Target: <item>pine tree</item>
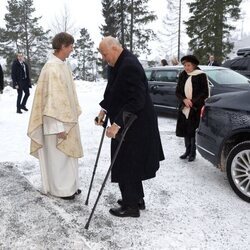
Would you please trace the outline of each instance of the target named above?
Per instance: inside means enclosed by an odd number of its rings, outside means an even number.
[[[17,45],[18,35],[21,33],[19,23],[20,23],[19,12],[18,1],[16,0],[12,0],[14,1],[8,1],[7,11],[8,9],[9,13],[10,14],[6,14],[4,20],[5,18],[6,24],[6,29],[2,28],[1,27],[0,38],[0,55],[4,57],[6,60],[7,65],[6,69],[6,73],[9,75],[10,73],[11,63],[15,54],[18,50],[18,43]],[[13,13],[12,16],[10,13]]]
[[[105,36],[110,35],[118,38],[119,41],[127,48],[134,53],[138,55],[142,53],[149,53],[150,51],[148,48],[148,42],[156,38],[156,34],[154,33],[152,29],[146,28],[147,24],[153,21],[157,18],[152,11],[148,11],[148,0],[133,0],[129,1],[115,0],[102,0],[103,11],[103,15],[105,20],[105,24],[101,28],[101,33]]]
[[[192,15],[187,22],[184,23],[187,25],[187,34],[191,39],[189,43],[190,48],[196,56],[200,59],[201,63],[207,63],[209,54],[214,54],[218,61],[222,61],[225,56],[231,51],[233,47],[233,43],[230,42],[230,33],[236,28],[227,21],[232,20],[236,21],[239,17],[240,11],[239,6],[242,0],[198,0],[188,4]]]
[[[31,78],[36,79],[40,71],[42,65],[45,61],[47,56],[49,44],[48,46],[48,31],[44,32],[42,27],[38,23],[41,17],[33,17],[35,10],[33,6],[33,0],[8,0],[7,8],[8,12],[5,16],[6,27],[0,35],[0,42],[1,48],[0,53],[7,61],[7,69],[10,70],[12,62],[17,52],[23,52],[26,58],[26,62],[31,70]]]
[[[148,26],[146,25],[157,19],[157,17],[153,12],[148,10],[148,0],[133,0],[135,1],[131,1],[131,3],[128,9],[131,18],[129,22],[133,24],[130,26],[129,39],[128,38],[130,45],[129,47],[130,51],[131,51],[137,55],[142,54],[140,53],[145,53],[149,54],[151,52],[148,48],[148,42],[153,40],[157,37],[156,36],[155,32],[151,29],[146,27]]]
[[[117,0],[102,0],[102,16],[103,14],[105,24],[100,26],[101,33],[104,37],[107,36],[111,36],[115,37],[119,39],[118,34],[119,27],[117,22],[118,16],[116,9],[117,9]],[[98,65],[102,67],[102,76],[105,78],[107,78],[107,63],[103,61],[100,62],[102,63],[98,62]]]
[[[96,59],[93,51],[94,43],[91,39],[87,29],[83,27],[80,31],[80,38],[76,41],[75,46],[75,52],[73,56],[77,61],[77,65],[78,65],[74,71],[74,72],[79,79],[86,80],[90,81],[95,79],[96,69]]]
[[[103,25],[101,25],[101,34],[104,36],[111,36],[116,37],[118,32],[119,26],[118,27],[117,16],[118,16],[116,11],[117,5],[117,1],[115,0],[102,0],[102,13],[104,18],[105,24]]]

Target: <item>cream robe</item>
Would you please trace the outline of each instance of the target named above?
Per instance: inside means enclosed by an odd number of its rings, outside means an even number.
[[[78,123],[78,117],[81,112],[77,97],[70,67],[67,63],[52,55],[43,68],[39,77],[30,118],[28,130],[28,135],[31,139],[31,154],[39,159],[41,171],[43,189],[44,193],[49,193],[55,196],[63,197],[64,196],[70,196],[74,194],[78,188],[78,158],[83,156]],[[66,130],[67,136],[65,140],[57,138],[57,134]]]

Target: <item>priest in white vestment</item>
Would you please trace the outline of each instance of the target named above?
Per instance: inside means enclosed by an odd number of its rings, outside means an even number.
[[[52,45],[54,53],[44,66],[39,77],[34,98],[28,129],[28,135],[31,139],[30,153],[39,159],[41,171],[42,183],[44,193],[70,200],[75,198],[75,195],[80,193],[78,174],[78,158],[82,157],[83,155],[78,122],[78,118],[81,112],[70,67],[65,60],[73,50],[74,37],[64,32],[63,32],[58,34],[53,38]]]

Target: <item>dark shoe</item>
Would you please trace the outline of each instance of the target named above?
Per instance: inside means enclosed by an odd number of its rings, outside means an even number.
[[[75,193],[75,195],[77,195],[81,194],[82,190],[81,192],[81,189],[78,189]]]
[[[68,200],[73,200],[75,198],[75,194],[71,195],[73,196],[60,197],[61,199]]]
[[[196,156],[195,155],[191,155],[191,157],[190,155],[188,161],[191,162],[195,160]]]
[[[109,210],[110,214],[111,214],[118,217],[140,217],[140,212],[138,208],[135,208],[127,206],[121,206],[123,207],[116,208],[112,208]]]
[[[188,156],[189,154],[190,153],[186,152],[178,158],[182,159],[186,159]]]
[[[27,111],[29,110],[24,106],[22,106],[21,109]]]
[[[19,109],[18,108],[16,113],[22,114],[21,110]]]
[[[138,203],[138,208],[141,210],[145,210],[145,202],[143,198],[139,200]],[[123,206],[123,202],[122,199],[118,199],[117,202],[120,206]]]

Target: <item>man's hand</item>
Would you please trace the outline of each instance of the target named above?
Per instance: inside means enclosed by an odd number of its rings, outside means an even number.
[[[19,89],[19,86],[17,85],[16,84],[15,89]]]
[[[65,140],[67,138],[67,134],[64,130],[64,132],[61,132],[57,134],[57,138]]]
[[[110,126],[112,127],[107,127],[106,134],[107,137],[111,138],[115,138],[117,133],[118,133],[118,132],[120,128],[121,127],[114,123]]]
[[[97,125],[102,126],[104,123],[104,119],[106,115],[106,114],[104,110],[101,110],[95,120],[95,125]]]

